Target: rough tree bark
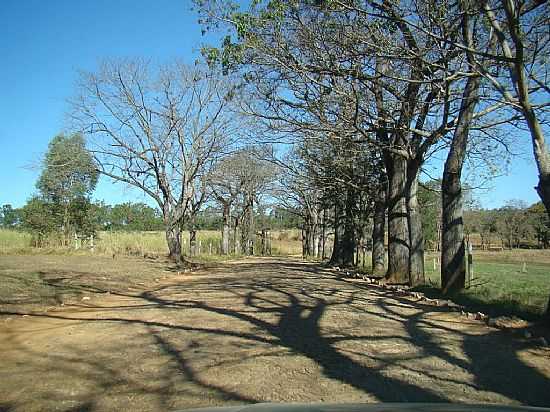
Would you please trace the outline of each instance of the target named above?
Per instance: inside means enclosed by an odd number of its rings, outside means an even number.
[[[329,265],[342,266],[343,262],[343,249],[344,227],[344,223],[342,213],[343,208],[340,199],[336,199],[334,207],[334,213],[333,226],[334,236],[333,247]]]
[[[310,257],[316,257],[319,243],[319,219],[318,212],[315,206],[313,206],[310,215],[310,226],[309,233],[310,237],[309,244],[309,248],[308,252]]]
[[[182,253],[181,236],[181,231],[179,225],[177,224],[166,223],[166,238],[169,250],[169,259],[176,263],[180,265],[184,261]]]
[[[409,280],[409,235],[405,192],[406,188],[407,164],[407,160],[403,156],[395,154],[386,154],[385,159],[386,170],[388,179],[388,194],[387,198],[388,220],[388,267],[386,275],[387,281],[391,283],[407,283]]]
[[[326,256],[325,253],[326,249],[327,229],[327,209],[325,208],[323,209],[322,228],[322,233],[321,250],[320,254],[322,259],[324,260]]]
[[[442,184],[442,225],[441,280],[443,294],[452,294],[464,288],[465,284],[465,248],[463,222],[463,206],[461,180],[461,174],[466,152],[467,142],[471,123],[475,108],[479,98],[478,94],[480,82],[480,77],[474,76],[468,79],[463,93],[461,107],[450,150],[445,163]]]
[[[410,161],[408,169],[407,194],[407,201],[408,223],[410,248],[409,267],[410,285],[415,286],[425,283],[424,256],[424,241],[421,217],[419,207],[417,195],[418,183],[419,166],[415,161]]]
[[[223,255],[229,255],[229,247],[230,225],[230,205],[226,203],[223,206],[223,212],[222,235],[222,241],[221,243],[222,249],[221,251]]]
[[[355,192],[353,189],[348,189],[347,193],[345,209],[344,226],[344,230],[342,242],[342,266],[346,267],[350,267],[354,265],[354,254],[356,246],[354,211],[355,201],[356,201]]]
[[[196,256],[197,254],[197,232],[195,229],[191,229],[190,231],[189,229],[189,241],[190,255],[192,256]]]
[[[372,244],[372,273],[376,275],[383,275],[385,270],[385,248],[384,244],[385,238],[385,225],[386,203],[386,181],[380,183],[380,185],[375,197],[373,221]]]
[[[309,244],[311,237],[309,233],[310,226],[309,224],[307,214],[306,216],[303,223],[302,230],[302,258],[304,259],[309,256],[309,248],[310,250]]]

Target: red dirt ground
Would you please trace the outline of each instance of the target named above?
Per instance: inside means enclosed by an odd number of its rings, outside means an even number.
[[[59,292],[54,303],[26,305],[20,302],[7,302],[0,307],[0,410],[115,410],[144,411],[256,402],[453,402],[524,404],[550,407],[550,349],[540,348],[506,333],[440,308],[421,304],[376,287],[339,278],[333,271],[294,259],[256,258],[222,264],[188,275],[170,269],[165,263],[126,259],[115,263],[103,257],[0,257],[0,276],[39,269],[42,281]]]

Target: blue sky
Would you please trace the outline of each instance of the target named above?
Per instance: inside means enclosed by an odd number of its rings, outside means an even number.
[[[0,124],[0,204],[10,203],[19,208],[33,193],[38,171],[27,168],[38,160],[46,149],[50,139],[65,128],[66,99],[73,95],[78,69],[93,71],[101,59],[115,57],[144,57],[160,63],[176,57],[192,64],[199,55],[198,50],[205,41],[197,21],[197,15],[191,10],[192,0],[89,0],[85,1],[63,0],[1,0],[0,5]],[[479,195],[483,207],[499,207],[508,199],[522,199],[529,203],[539,200],[533,188],[537,182],[537,172],[529,150],[528,136],[520,136],[528,156],[515,160],[509,174],[491,182],[492,189]],[[102,178],[94,196],[111,204],[129,200],[144,201],[144,195]]]

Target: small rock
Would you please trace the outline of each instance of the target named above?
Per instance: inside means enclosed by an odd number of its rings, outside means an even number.
[[[92,299],[91,298],[87,296],[85,296],[80,300],[85,301]]]
[[[484,321],[488,319],[488,315],[485,314],[481,312],[477,312],[477,318],[478,316],[479,320],[483,320]]]
[[[496,318],[489,318],[487,321],[487,325],[491,327],[496,327],[497,323],[497,322]]]
[[[527,339],[531,339],[533,336],[531,332],[529,331],[524,331],[524,338]]]
[[[524,320],[514,316],[498,316],[500,317],[493,318],[489,326],[493,326],[502,329],[519,329],[524,328],[529,326],[528,322]]]
[[[548,344],[547,340],[543,337],[538,337],[540,338],[535,339],[535,343],[543,347],[547,347],[548,345]]]

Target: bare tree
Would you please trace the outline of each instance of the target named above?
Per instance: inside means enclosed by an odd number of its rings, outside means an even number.
[[[550,3],[546,0],[484,0],[479,3],[480,10],[486,17],[499,45],[498,53],[489,56],[498,66],[492,70],[488,69],[482,64],[477,64],[476,68],[493,86],[507,106],[521,115],[530,133],[535,161],[539,171],[539,182],[536,189],[550,217],[550,153],[543,126],[548,122],[547,116],[550,105],[550,92],[548,64],[548,54],[550,50]],[[502,67],[506,70],[497,70]]]
[[[253,225],[248,224],[253,216],[253,205],[258,203],[259,197],[267,192],[274,177],[274,165],[260,159],[253,147],[240,149],[224,158],[212,171],[209,176],[209,188],[216,202],[221,206],[223,219],[222,228],[222,254],[228,254],[230,250],[229,240],[231,227],[233,222],[233,231],[237,230],[240,222],[246,217],[248,232],[255,230]],[[245,237],[247,241],[252,238],[251,234],[247,233]],[[237,203],[241,205],[241,210],[237,210]],[[237,234],[233,233],[235,239]]]
[[[236,89],[226,80],[203,67],[189,67],[179,63],[175,63],[152,69],[150,65],[140,59],[104,62],[97,73],[81,73],[78,96],[72,100],[72,116],[79,128],[90,136],[90,148],[100,166],[100,172],[108,177],[140,189],[157,203],[162,212],[170,258],[177,263],[183,262],[181,243],[181,232],[183,224],[196,213],[205,199],[206,178],[210,170],[236,135],[236,121],[230,110]]]

